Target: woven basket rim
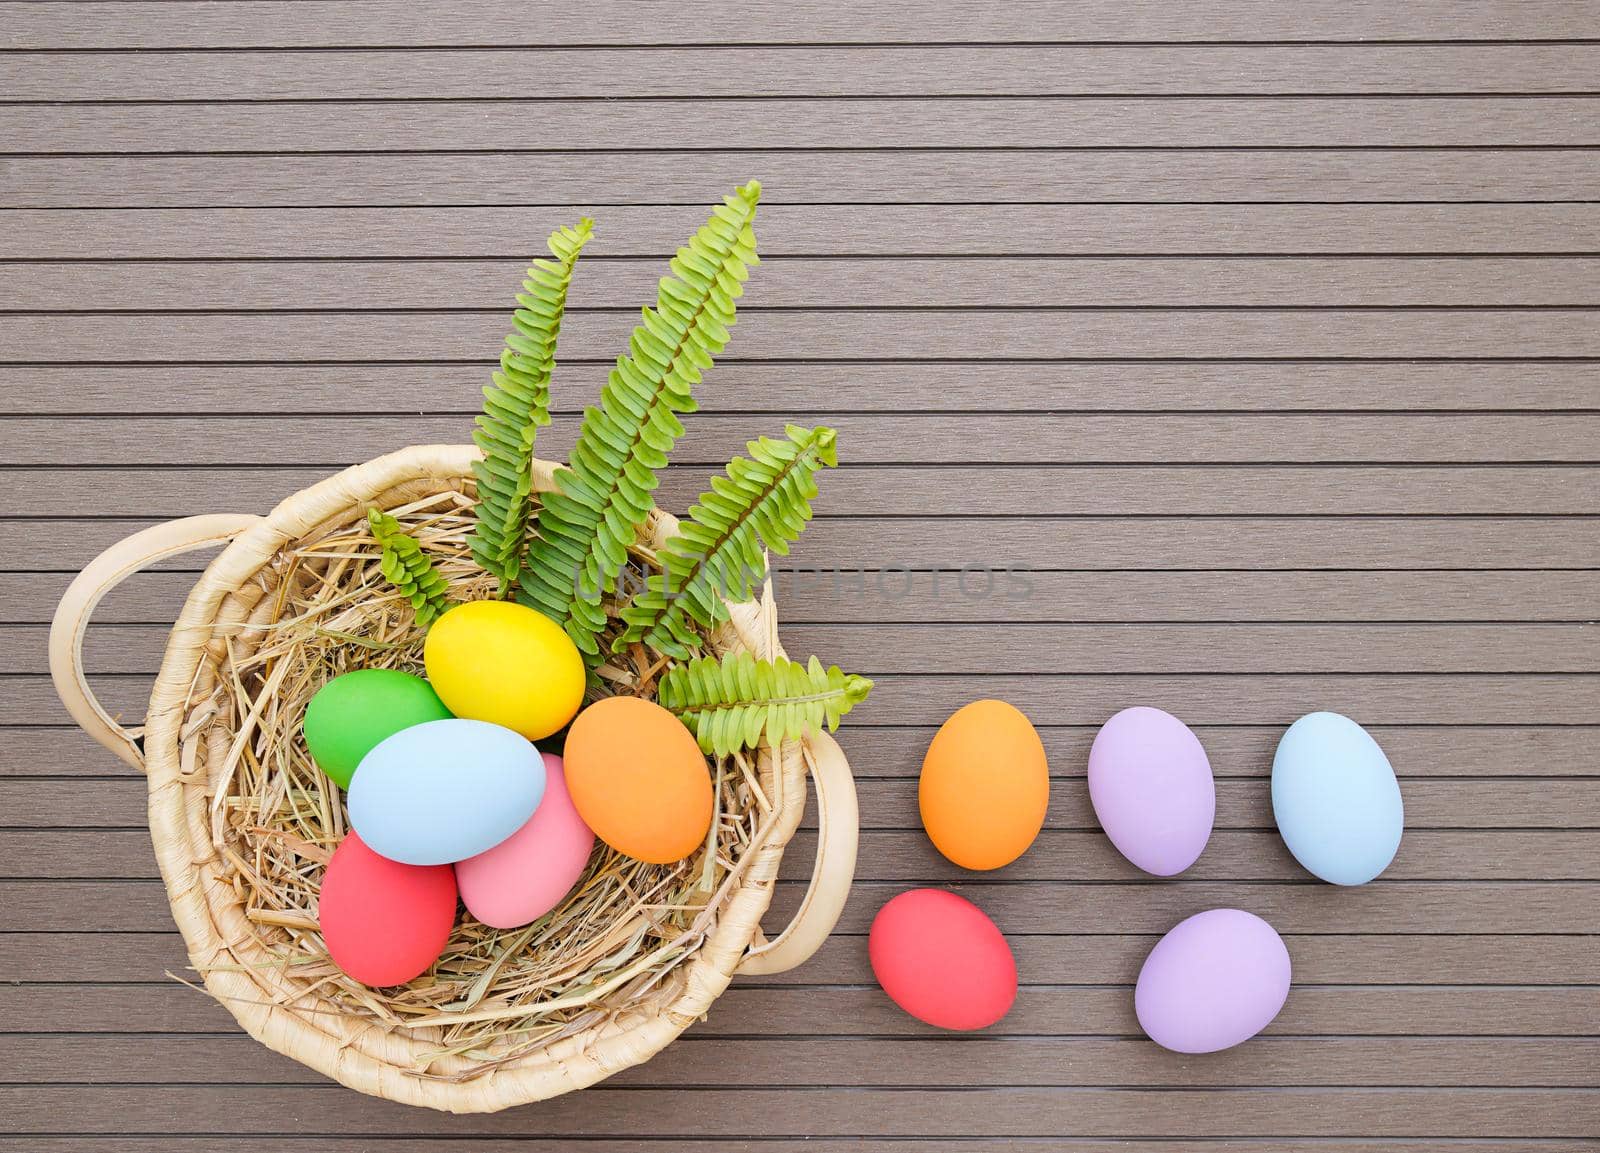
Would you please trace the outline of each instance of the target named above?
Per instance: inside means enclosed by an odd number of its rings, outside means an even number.
[[[804,809],[806,765],[798,742],[760,753],[760,767],[775,783],[768,836],[750,846],[739,878],[698,950],[680,965],[684,979],[670,1002],[614,1016],[523,1057],[461,1081],[420,1077],[412,1071],[434,1044],[372,1021],[362,1023],[345,1012],[323,1012],[294,993],[269,967],[246,968],[260,943],[232,887],[222,882],[209,832],[209,803],[203,782],[185,773],[184,736],[197,675],[201,672],[219,608],[288,543],[314,535],[343,518],[362,516],[375,499],[407,486],[418,493],[463,485],[480,453],[471,445],[414,446],[346,469],[282,500],[267,516],[233,540],[207,567],[190,594],[173,628],[152,695],[145,730],[149,822],[154,846],[175,920],[208,991],[228,1008],[247,1032],[267,1046],[358,1090],[395,1101],[457,1112],[491,1111],[542,1099],[588,1085],[652,1056],[703,1014],[727,985],[751,943],[761,940],[759,920],[770,903],[779,861]],[[731,643],[762,656],[781,655],[771,600],[735,606]],[[535,490],[552,488],[554,464],[535,462]],[[649,527],[658,545],[677,523],[659,513]]]

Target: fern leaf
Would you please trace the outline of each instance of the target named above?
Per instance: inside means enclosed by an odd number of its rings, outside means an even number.
[[[668,668],[658,687],[658,703],[678,715],[695,734],[702,750],[719,756],[762,744],[774,746],[826,727],[831,731],[837,730],[841,717],[867,698],[873,682],[864,677],[844,673],[836,666],[825,668],[814,655],[806,665],[783,658],[760,660],[747,651],[689,660]]]
[[[434,568],[431,560],[422,550],[417,540],[406,532],[396,519],[372,507],[368,514],[369,527],[381,548],[380,569],[385,577],[406,595],[413,607],[417,624],[425,628],[450,606],[447,584]]]
[[[596,636],[606,624],[600,600],[627,561],[627,551],[654,504],[655,477],[683,430],[678,415],[696,408],[690,391],[726,344],[749,267],[757,262],[753,222],[761,190],[754,181],[730,194],[669,264],[673,275],[660,280],[657,301],[631,335],[629,356],[619,357],[597,406],[587,410],[567,467],[556,472],[558,491],[545,494],[522,575],[520,601],[561,623],[592,665],[600,658]]]
[[[690,511],[679,532],[661,551],[662,572],[653,576],[621,615],[628,625],[613,647],[618,651],[640,639],[665,654],[686,660],[700,641],[692,625],[711,626],[728,616],[726,601],[747,600],[765,578],[765,549],[784,555],[811,517],[810,501],[817,495],[816,472],[837,463],[835,430],[823,427],[810,430],[788,425],[785,440],[762,438],[747,445],[749,457],[735,457]]]
[[[484,411],[477,419],[474,440],[485,456],[472,467],[477,480],[476,523],[468,545],[481,568],[499,578],[501,597],[518,582],[527,545],[531,504],[531,465],[537,428],[549,423],[549,387],[557,341],[573,271],[582,249],[592,236],[593,221],[584,217],[576,227],[560,227],[547,241],[553,260],[535,260],[527,271],[513,316],[514,331],[507,336],[493,384],[484,389]]]

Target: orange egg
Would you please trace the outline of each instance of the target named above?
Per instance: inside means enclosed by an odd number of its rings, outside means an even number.
[[[600,839],[626,855],[651,863],[670,863],[684,859],[706,842],[713,813],[711,778],[707,762],[690,731],[670,712],[650,701],[631,697],[603,699],[580,712],[570,727],[564,749],[566,783],[577,812]]]
[[[1023,712],[1000,700],[979,700],[962,707],[940,727],[925,756],[919,784],[920,812],[927,834],[941,853],[956,864],[971,870],[993,870],[1012,862],[1027,849],[1042,827],[1048,803],[1049,781],[1045,751],[1037,732]]]

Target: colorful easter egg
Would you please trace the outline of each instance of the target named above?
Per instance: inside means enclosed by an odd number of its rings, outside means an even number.
[[[1213,909],[1188,918],[1169,931],[1152,949],[1140,971],[1135,991],[1135,1009],[1140,1026],[1155,1043],[1175,1052],[1194,1054],[1214,1052],[1240,1044],[1265,1028],[1279,1013],[1290,990],[1291,964],[1287,950],[1277,932],[1261,918],[1238,909]]]
[[[689,856],[706,843],[713,814],[713,797],[709,767],[692,733],[670,712],[650,701],[626,696],[603,699],[583,710],[570,726],[564,748],[565,781],[579,815],[601,840],[623,853],[649,863],[671,863]]]
[[[971,870],[992,870],[1010,863],[1027,849],[1042,828],[1049,799],[1049,778],[1045,751],[1036,730],[1025,715],[1010,704],[997,700],[978,700],[959,709],[940,727],[925,755],[919,783],[919,808],[926,832],[941,853],[956,864]]]
[[[341,787],[348,788],[355,769],[370,750],[387,737],[407,727],[452,716],[427,681],[406,672],[387,669],[361,669],[335,677],[322,686],[312,698],[306,710],[302,729],[308,748],[318,767]]]
[[[530,740],[545,738],[567,725],[581,705],[585,687],[585,668],[579,651],[562,628],[543,614],[510,601],[475,601],[451,607],[433,623],[426,638],[424,656],[429,682],[455,716],[490,722],[514,730]]]
[[[374,987],[401,985],[426,971],[443,952],[455,920],[458,892],[453,871],[449,865],[417,866],[396,862],[374,852],[352,831],[339,843],[324,873],[319,896],[318,917],[324,941],[334,962],[351,978]]]
[[[869,937],[869,959],[875,976],[885,993],[904,1011],[927,1024],[950,1030],[979,1030],[1004,1018],[1016,999],[1018,981],[1015,961],[1004,936],[981,909],[950,891],[924,888],[907,891],[886,902],[873,920]]]
[[[1144,871],[1163,877],[1181,873],[1198,859],[1212,832],[1215,812],[1215,788],[1211,767],[1200,741],[1184,723],[1161,709],[1139,706],[1119,711],[1102,726],[1091,747],[1086,775],[1094,811],[1109,839],[1128,860]]]
[[[1403,801],[1394,769],[1377,743],[1357,722],[1334,712],[1314,712],[1295,721],[1280,740],[1273,763],[1271,789],[1275,821],[1288,848],[1301,865],[1321,879],[1339,885],[1362,885],[1385,871],[1399,849],[1404,827]]]
[[[583,874],[596,838],[575,809],[566,785],[562,757],[542,753],[545,770],[545,794],[533,816],[507,839],[487,851],[458,862],[454,868],[463,903],[476,919],[494,928],[511,928],[531,923],[557,906]]]
[[[414,865],[435,865],[455,862],[479,854],[509,838],[531,818],[545,791],[545,766],[537,749],[518,733],[491,723],[467,719],[437,720],[401,730],[377,745],[361,762],[347,794],[351,825],[373,850],[390,859]]]

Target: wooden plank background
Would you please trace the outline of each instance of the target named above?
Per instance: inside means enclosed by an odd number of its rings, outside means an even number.
[[[516,7],[481,2],[0,3],[0,1133],[0,1148],[68,1153],[511,1150],[973,1153],[978,1150],[1576,1153],[1600,1140],[1600,328],[1600,6],[1578,0],[1275,3],[1261,0],[724,5],[707,0]],[[46,622],[71,573],[112,540],[158,519],[204,511],[256,511],[338,467],[411,442],[463,440],[523,262],[553,226],[588,211],[599,226],[576,287],[546,454],[563,452],[665,258],[725,187],[755,175],[767,187],[758,229],[766,260],[662,492],[678,508],[741,441],[793,417],[837,425],[845,465],[826,478],[817,522],[778,577],[787,644],[874,675],[879,686],[845,733],[864,809],[858,884],[837,935],[801,970],[737,985],[667,1053],[593,1091],[491,1117],[441,1117],[359,1097],[250,1042],[217,1005],[168,979],[185,965],[148,845],[142,782],[69,726],[45,675]],[[1391,871],[1356,892],[1311,883],[1273,831],[1265,777],[1282,726],[1314,707],[1342,710],[1371,725],[1402,775],[1409,830]],[[982,694],[1011,698],[1040,722],[1054,776],[1049,825],[1029,855],[997,875],[965,876],[934,854],[917,827],[913,780],[935,725]],[[1185,915],[1224,903],[1262,912],[1286,935],[1297,985],[1268,1035],[1227,1054],[1185,1059],[1139,1036],[1129,986],[1156,937]],[[1087,745],[1106,715],[1133,702],[1165,706],[1197,726],[1218,774],[1218,828],[1202,861],[1176,882],[1143,878],[1099,834],[1082,782]],[[863,936],[878,905],[909,884],[958,885],[1011,935],[1025,986],[1007,1021],[980,1036],[940,1036],[897,1013],[871,984]],[[107,703],[138,717],[170,621],[203,560],[190,555],[133,580],[104,604],[88,657]],[[772,924],[796,906],[815,840],[809,819],[787,861]]]

